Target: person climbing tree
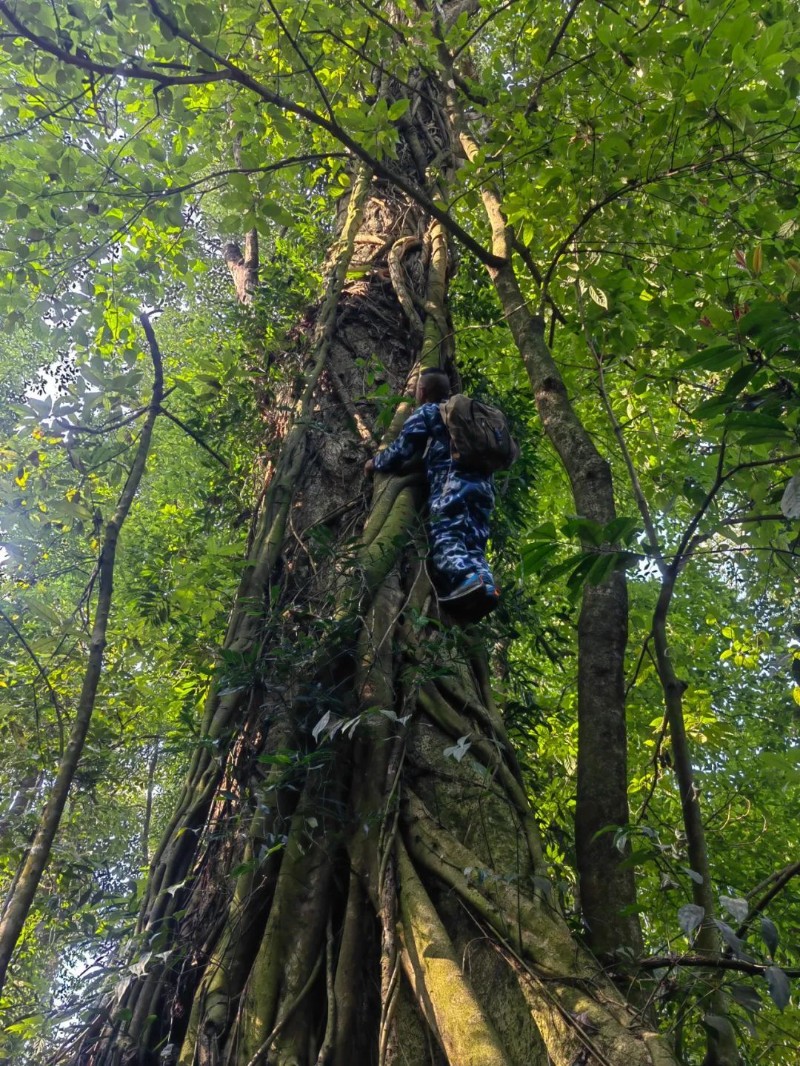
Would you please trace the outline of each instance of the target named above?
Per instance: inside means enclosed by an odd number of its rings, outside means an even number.
[[[482,617],[495,607],[499,599],[499,593],[485,555],[495,494],[492,471],[512,463],[519,453],[506,428],[489,428],[491,443],[481,439],[487,423],[472,418],[474,425],[469,426],[458,413],[463,405],[472,413],[476,403],[460,396],[450,398],[450,383],[447,374],[439,369],[424,369],[419,376],[416,389],[417,410],[407,419],[396,441],[365,464],[365,472],[389,473],[422,456],[429,488],[429,515],[428,526],[433,577],[442,603],[462,608],[468,604],[471,618]],[[504,425],[505,419],[495,409],[477,405],[482,412],[492,412]]]

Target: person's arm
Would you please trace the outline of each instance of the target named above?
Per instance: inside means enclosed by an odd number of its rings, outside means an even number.
[[[372,468],[377,472],[388,473],[399,468],[404,463],[412,460],[422,454],[429,435],[429,430],[424,411],[420,408],[408,418],[396,440],[387,448],[377,453],[372,461]]]

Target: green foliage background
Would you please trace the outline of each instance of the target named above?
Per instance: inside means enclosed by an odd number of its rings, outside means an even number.
[[[118,945],[129,935],[148,854],[166,821],[196,735],[199,708],[216,662],[264,464],[259,407],[272,397],[287,332],[316,293],[339,199],[350,183],[338,129],[390,166],[404,109],[374,103],[375,61],[400,85],[420,59],[437,64],[431,20],[418,10],[400,48],[380,9],[318,2],[282,5],[284,27],[314,53],[316,82],[297,69],[297,56],[268,8],[172,3],[170,15],[208,49],[233,56],[243,33],[252,42],[243,65],[251,77],[294,104],[287,112],[238,82],[203,78],[214,67],[138,0],[53,6],[30,0],[18,16],[65,52],[48,56],[11,28],[2,39],[0,308],[6,327],[0,347],[0,590],[1,883],[10,885],[52,774],[82,675],[99,518],[108,517],[123,483],[150,377],[135,314],[156,308],[171,412],[182,425],[160,418],[145,482],[123,536],[105,670],[87,752],[4,999],[0,1052],[8,1061],[37,1063],[120,964]],[[629,704],[631,835],[647,949],[651,956],[690,949],[678,916],[691,884],[658,682],[648,640],[660,579],[608,413],[619,423],[666,559],[698,523],[670,617],[673,659],[686,689],[686,722],[701,788],[715,882],[732,931],[765,878],[798,858],[800,656],[797,599],[798,525],[780,511],[787,482],[800,471],[800,263],[797,172],[800,15],[791,2],[582,5],[556,53],[549,53],[562,5],[524,2],[482,8],[463,85],[482,144],[478,158],[460,167],[447,211],[478,242],[488,239],[479,190],[492,181],[559,314],[552,346],[580,415],[614,468],[622,523],[614,535],[575,521],[564,473],[539,436],[526,377],[480,264],[463,249],[451,296],[457,351],[467,387],[498,399],[515,421],[525,454],[501,491],[491,550],[504,590],[503,606],[487,628],[509,725],[524,761],[566,908],[577,910],[571,831],[576,756],[575,623],[581,585],[622,564],[630,578]],[[780,981],[730,975],[747,1062],[796,1063],[800,1023]],[[655,1006],[689,1062],[699,1061],[701,1007],[691,969],[671,969],[655,987]],[[798,880],[764,911],[781,938],[758,923],[734,953],[790,969],[798,964]],[[263,272],[253,317],[238,312],[220,262],[220,246],[255,226],[260,234]],[[82,40],[97,66],[118,64],[118,77],[67,61]],[[450,47],[466,46],[477,23],[461,16],[449,30]],[[133,66],[163,71],[177,83],[137,80]],[[723,470],[737,469],[706,504],[724,449]],[[588,557],[581,536],[608,550]],[[529,275],[527,298],[538,302],[541,290]],[[302,122],[301,107],[325,120]]]

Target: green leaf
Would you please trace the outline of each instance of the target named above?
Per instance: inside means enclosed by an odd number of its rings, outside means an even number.
[[[730,990],[734,1001],[750,1013],[755,1013],[762,1009],[763,1004],[757,990],[751,986],[736,984],[731,986]]]
[[[770,956],[774,957],[774,955],[779,943],[779,936],[778,931],[774,923],[768,918],[762,916],[760,920],[760,928],[761,936],[768,949]]]
[[[722,895],[720,898],[720,904],[740,924],[744,922],[749,913],[749,905],[745,899],[729,897]]]
[[[726,923],[718,919],[714,919],[714,924],[720,933],[724,942],[738,958],[748,961],[752,961],[752,957],[747,954],[744,950],[744,943],[735,933],[733,929]]]
[[[410,106],[410,99],[399,99],[390,105],[388,109],[388,119],[393,122],[396,121],[405,115]]]
[[[590,519],[575,517],[567,520],[561,527],[563,533],[570,537],[579,538],[583,541],[587,541],[595,546],[599,547],[606,541],[604,528],[598,523]]]
[[[778,967],[773,965],[768,967],[765,972],[765,976],[771,997],[780,1010],[783,1011],[790,1001],[791,989],[789,980],[785,972]]]
[[[624,544],[629,544],[642,530],[641,518],[629,516],[619,516],[606,525],[603,531],[604,543],[614,543],[621,540]]]
[[[618,567],[618,556],[623,553],[610,552],[609,553],[598,555],[593,565],[589,568],[585,579],[586,583],[595,586],[602,584]]]
[[[39,598],[30,594],[26,594],[25,599],[26,606],[39,618],[58,629],[62,626],[63,620],[55,610]]]
[[[550,540],[555,541],[558,536],[555,525],[551,520],[536,527],[528,532],[528,536],[532,539],[537,540]]]
[[[594,559],[594,555],[589,555],[586,553],[581,552],[575,554],[553,567],[543,573],[541,579],[543,583],[550,583],[565,574],[572,572],[582,563],[587,562],[590,564]]]
[[[217,21],[217,17],[212,9],[202,4],[194,2],[187,5],[186,12],[186,16],[193,32],[201,36],[212,33],[213,32]]]
[[[689,938],[702,922],[705,916],[705,909],[698,905],[690,903],[682,906],[678,912],[678,921],[681,929]]]
[[[725,398],[715,397],[700,404],[690,413],[692,418],[700,420],[710,420],[723,415],[727,412],[731,405],[731,401]]]
[[[706,1012],[703,1016],[703,1024],[708,1028],[720,1033],[728,1033],[730,1030],[730,1022],[726,1017]]]
[[[761,368],[755,363],[749,363],[738,369],[731,377],[724,387],[722,397],[730,399],[736,398],[739,394],[752,380],[759,372]]]
[[[764,413],[755,411],[731,411],[726,417],[726,427],[732,430],[757,429],[763,430],[767,429],[783,434],[787,433],[788,429],[782,421]]]
[[[292,228],[295,223],[295,218],[288,210],[273,200],[269,199],[265,199],[260,204],[260,209],[263,214],[287,228]]]
[[[542,569],[545,563],[549,561],[558,550],[558,545],[553,543],[540,543],[524,546],[520,552],[520,557],[524,572],[529,573],[535,573]]]
[[[608,298],[605,292],[592,286],[589,286],[588,291],[591,298],[594,302],[604,309],[608,309]]]

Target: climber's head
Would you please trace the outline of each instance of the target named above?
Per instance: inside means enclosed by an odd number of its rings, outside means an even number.
[[[417,381],[416,392],[416,400],[418,404],[429,403],[439,403],[448,399],[450,395],[450,384],[448,375],[440,369],[430,368],[422,370]]]

